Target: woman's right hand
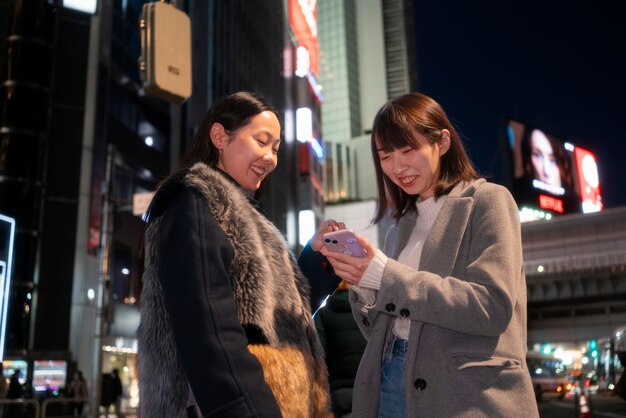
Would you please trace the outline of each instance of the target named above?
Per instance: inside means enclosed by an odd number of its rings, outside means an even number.
[[[318,252],[325,246],[322,240],[322,236],[326,233],[343,229],[347,228],[343,222],[338,222],[332,219],[325,219],[320,225],[320,226],[313,236],[310,241],[310,245],[313,250]]]

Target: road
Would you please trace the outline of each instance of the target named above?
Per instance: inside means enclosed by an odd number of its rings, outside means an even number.
[[[626,418],[626,401],[612,394],[599,394],[592,395],[591,402],[591,412],[593,418]],[[555,398],[547,398],[538,403],[541,418],[576,418],[573,399],[567,399],[559,400]]]

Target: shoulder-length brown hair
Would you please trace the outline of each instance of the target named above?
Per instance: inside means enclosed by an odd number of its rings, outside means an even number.
[[[414,149],[420,148],[416,137],[416,133],[423,135],[433,143],[438,143],[441,139],[443,129],[450,131],[450,146],[447,152],[441,156],[439,177],[435,189],[436,198],[448,193],[459,181],[471,181],[479,177],[465,150],[458,134],[450,122],[442,107],[434,99],[419,93],[409,93],[387,102],[378,112],[374,119],[371,137],[371,147],[376,173],[378,200],[377,210],[372,222],[377,223],[391,210],[390,215],[397,221],[408,212],[416,210],[415,203],[419,196],[407,194],[383,173],[377,150],[377,142],[384,152],[388,152],[409,146]]]

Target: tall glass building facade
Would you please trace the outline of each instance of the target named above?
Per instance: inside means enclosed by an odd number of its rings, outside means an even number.
[[[416,89],[417,75],[414,52],[414,39],[412,2],[404,0],[318,0],[320,20],[319,30],[320,48],[320,81],[323,86],[325,101],[322,110],[322,124],[327,143],[326,162],[326,198],[329,203],[345,202],[374,198],[376,193],[373,168],[369,146],[369,135],[375,113],[389,99]]]

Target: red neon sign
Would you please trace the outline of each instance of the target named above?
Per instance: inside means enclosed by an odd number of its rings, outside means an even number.
[[[583,213],[596,212],[602,210],[603,206],[601,198],[598,171],[595,155],[589,151],[579,147],[575,147],[574,151],[578,175],[579,187],[579,191],[582,203]]]
[[[318,57],[318,44],[317,21],[317,15],[316,0],[289,0],[289,15],[290,25],[299,44],[303,46],[308,50],[311,70],[316,77],[319,69]]]
[[[539,204],[540,208],[550,210],[559,213],[564,213],[563,201],[559,199],[552,197],[539,194]]]

